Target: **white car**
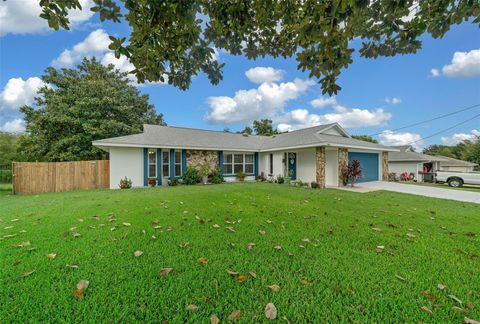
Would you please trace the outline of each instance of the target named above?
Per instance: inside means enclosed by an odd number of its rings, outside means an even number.
[[[435,171],[435,182],[440,183],[448,183],[449,186],[454,187],[459,187],[465,184],[480,185],[480,172],[470,172],[448,171]]]

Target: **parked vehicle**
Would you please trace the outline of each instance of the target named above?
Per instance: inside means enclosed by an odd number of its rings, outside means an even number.
[[[448,183],[449,186],[454,187],[459,187],[465,184],[480,185],[480,172],[471,172],[449,171],[435,171],[435,181],[439,183]]]

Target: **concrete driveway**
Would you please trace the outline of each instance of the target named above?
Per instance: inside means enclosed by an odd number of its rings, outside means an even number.
[[[480,193],[473,192],[461,190],[457,190],[445,188],[440,188],[405,184],[393,182],[375,181],[362,183],[357,184],[357,186],[366,188],[384,190],[402,193],[424,196],[429,197],[447,199],[480,204]]]

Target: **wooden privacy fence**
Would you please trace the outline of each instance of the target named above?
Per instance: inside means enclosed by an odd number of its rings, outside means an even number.
[[[35,193],[56,192],[63,192],[84,189],[109,188],[109,160],[97,160],[95,161],[48,162],[12,162],[13,184],[13,193],[31,194]]]

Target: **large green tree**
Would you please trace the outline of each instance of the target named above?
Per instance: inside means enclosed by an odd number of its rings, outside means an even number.
[[[324,93],[336,93],[341,89],[337,82],[340,72],[353,62],[354,39],[361,41],[359,52],[362,57],[370,58],[414,53],[422,47],[420,37],[426,33],[435,38],[443,37],[452,25],[468,21],[478,25],[480,21],[480,4],[478,0],[297,0],[250,0],[228,1],[193,0],[174,1],[170,0],[93,0],[96,4],[91,10],[99,13],[100,20],[126,21],[131,29],[129,37],[119,38],[111,37],[112,43],[110,47],[117,56],[126,55],[135,66],[134,72],[139,80],[160,81],[167,75],[169,83],[184,89],[188,88],[193,77],[203,71],[214,85],[222,79],[221,70],[223,66],[214,59],[214,48],[223,49],[234,55],[244,55],[250,59],[267,56],[280,57],[296,57],[299,70],[309,71],[310,77],[319,79]],[[68,9],[80,8],[79,0],[40,0],[40,5],[43,11],[41,15],[53,29],[69,28]]]
[[[355,139],[364,141],[378,144],[378,140],[377,140],[371,136],[367,135],[352,135],[351,137]]]
[[[0,132],[0,165],[7,164],[11,163],[16,157],[16,145],[17,135],[12,134],[5,132]]]
[[[116,70],[113,65],[105,66],[93,59],[86,59],[74,69],[65,69],[59,70],[49,67],[41,78],[47,85],[39,90],[34,107],[24,105],[20,110],[25,115],[26,133],[18,139],[18,148],[21,159],[32,161],[62,161],[95,159],[105,157],[105,152],[91,145],[92,140],[132,134],[141,132],[143,123],[164,125],[163,114],[157,114],[154,107],[148,101],[148,95],[141,95],[136,87],[132,86],[127,78],[127,74]]]
[[[279,133],[277,129],[273,129],[272,120],[268,119],[263,119],[261,120],[254,120],[253,123],[253,128],[255,132],[256,135],[271,136]]]

